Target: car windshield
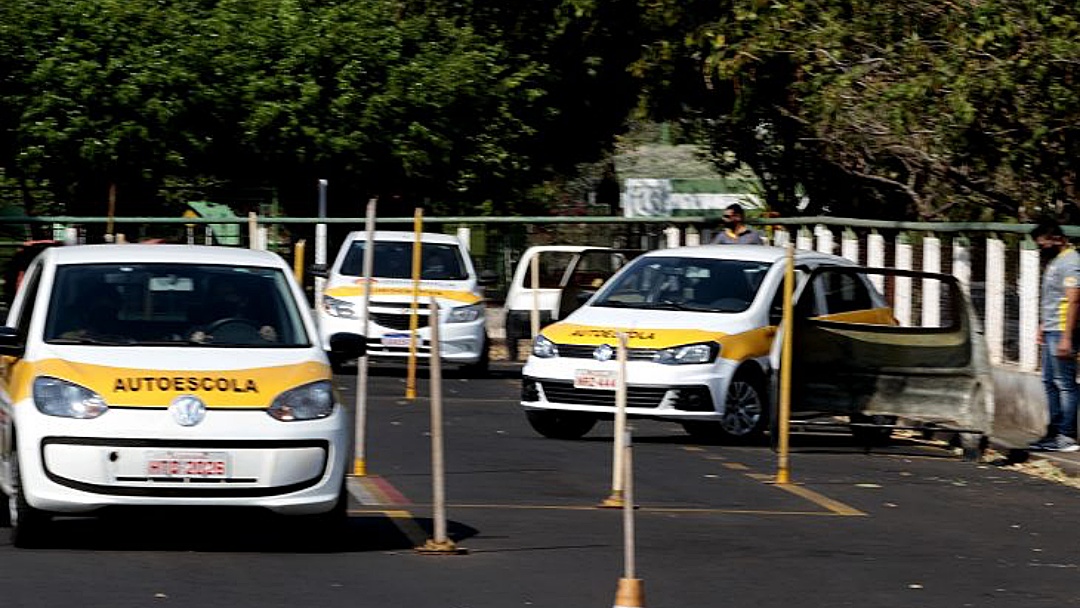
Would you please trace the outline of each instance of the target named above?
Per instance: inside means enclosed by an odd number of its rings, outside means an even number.
[[[283,272],[270,268],[185,264],[80,264],[57,266],[45,329],[45,341],[54,344],[125,346],[308,347],[310,343],[289,284]]]
[[[663,257],[652,256],[636,260],[598,294],[591,306],[734,313],[746,310],[753,301],[769,264],[760,262],[688,257]]]
[[[459,248],[452,244],[422,243],[421,254],[421,279],[430,280],[464,280],[468,278]],[[413,243],[404,241],[375,241],[374,246],[373,276],[381,278],[408,279],[412,277],[412,267]],[[340,275],[363,277],[363,259],[367,241],[357,240],[352,243],[340,268]]]

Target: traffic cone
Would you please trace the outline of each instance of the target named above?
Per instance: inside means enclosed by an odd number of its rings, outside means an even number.
[[[619,578],[615,600],[613,608],[642,608],[645,606],[644,601],[644,587],[642,579],[630,578]]]

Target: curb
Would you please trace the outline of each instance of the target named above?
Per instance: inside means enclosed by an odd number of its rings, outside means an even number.
[[[1032,461],[1044,461],[1052,464],[1068,476],[1080,478],[1080,452],[1060,453],[1031,451],[1025,448],[1017,448],[991,441],[990,448],[1002,453],[1010,464]]]

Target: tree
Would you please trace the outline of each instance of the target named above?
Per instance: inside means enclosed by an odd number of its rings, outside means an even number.
[[[660,2],[652,5],[651,22],[674,25],[653,29],[657,36],[637,67],[650,83],[650,105],[657,114],[692,121],[709,140],[718,164],[746,161],[765,182],[770,204],[779,211],[793,212],[804,190],[812,203],[809,211],[878,217],[1003,219],[1068,202],[1075,206],[1080,99],[1076,86],[1080,45],[1078,13],[1072,3],[993,0],[974,2],[801,0],[788,2],[735,0],[722,4]]]

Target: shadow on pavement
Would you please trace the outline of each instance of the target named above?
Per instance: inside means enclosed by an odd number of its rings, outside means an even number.
[[[259,511],[222,511],[216,509],[178,508],[107,512],[98,517],[54,517],[34,547],[41,550],[61,550],[238,553],[323,553],[411,551],[417,540],[406,535],[391,517],[378,513],[351,515],[345,526],[327,533],[299,517],[282,516]],[[474,528],[455,522],[448,522],[448,533],[452,539],[466,539],[478,533]],[[434,527],[429,520],[415,519],[425,531]]]

